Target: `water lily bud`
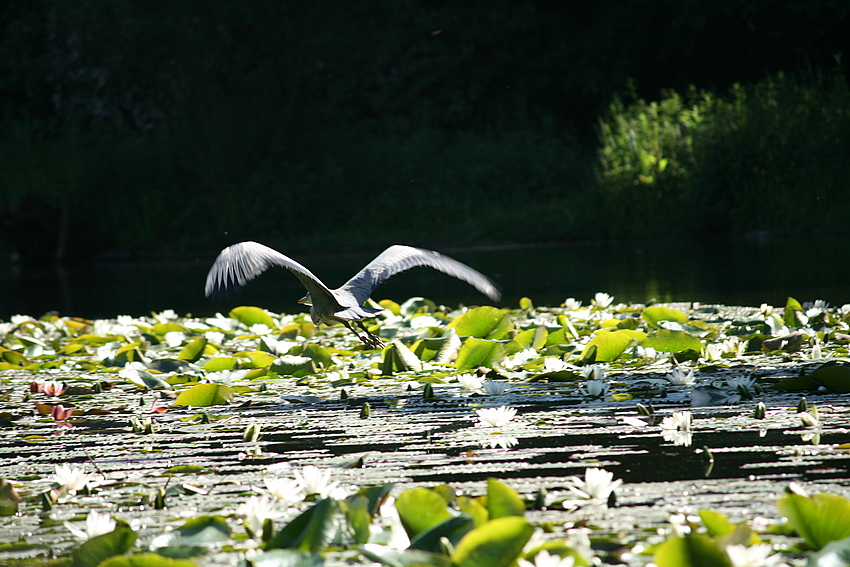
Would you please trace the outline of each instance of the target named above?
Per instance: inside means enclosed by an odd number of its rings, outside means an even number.
[[[360,417],[362,419],[370,418],[370,412],[371,414],[370,406],[368,402],[365,402],[361,410]]]

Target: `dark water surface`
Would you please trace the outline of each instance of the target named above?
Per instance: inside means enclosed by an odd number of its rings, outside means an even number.
[[[560,305],[569,296],[588,302],[596,291],[606,291],[622,302],[667,301],[693,301],[742,305],[783,304],[789,295],[803,302],[822,298],[835,306],[850,302],[850,264],[845,260],[850,238],[842,238],[790,239],[762,242],[652,242],[592,243],[546,246],[440,250],[484,272],[503,287],[503,305],[515,306],[519,298],[527,295],[538,305]],[[304,293],[297,279],[277,268],[259,277],[233,298],[222,301],[208,301],[203,294],[204,279],[216,253],[212,252],[177,261],[145,262],[103,261],[69,265],[22,266],[7,261],[0,265],[0,320],[17,313],[39,316],[50,310],[65,315],[95,318],[112,317],[121,314],[138,316],[170,308],[182,315],[208,316],[241,304],[259,305],[276,312],[295,312],[303,308],[295,303]],[[395,277],[379,287],[374,299],[390,298],[398,301],[420,295],[449,306],[486,303],[486,299],[466,284],[429,269],[415,269]],[[291,254],[332,287],[339,286],[377,254]]]

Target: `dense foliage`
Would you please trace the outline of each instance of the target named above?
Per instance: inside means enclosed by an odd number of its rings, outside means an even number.
[[[215,247],[244,238],[338,246],[343,237],[347,246],[391,240],[473,242],[561,239],[645,231],[644,223],[628,209],[634,201],[613,199],[594,181],[594,125],[613,96],[634,80],[641,98],[654,101],[665,88],[723,93],[736,80],[748,85],[784,69],[788,79],[768,79],[793,96],[818,92],[820,78],[793,79],[800,68],[831,69],[845,45],[849,8],[829,2],[618,2],[569,7],[547,2],[441,2],[437,0],[368,1],[351,3],[278,1],[178,3],[90,0],[75,2],[7,2],[0,11],[0,192],[3,235],[24,255],[86,254],[109,248]],[[836,200],[845,189],[841,171],[821,167],[846,147],[846,139],[833,140],[832,151],[804,160],[788,180],[799,128],[818,113],[818,103],[845,105],[844,99],[821,101],[803,96],[797,126],[777,129],[754,147],[749,139],[712,136],[728,150],[708,163],[717,170],[770,153],[758,170],[719,171],[691,188],[694,211],[711,202],[715,212],[703,227],[728,224],[743,229],[752,204],[723,219],[732,181],[749,193],[761,192],[766,175],[784,180],[773,203],[778,213],[758,226],[786,228],[796,222],[793,194],[805,179]],[[731,103],[733,107],[766,102],[765,86]],[[613,215],[628,221],[615,229],[603,221]],[[821,198],[811,214],[830,209]]]

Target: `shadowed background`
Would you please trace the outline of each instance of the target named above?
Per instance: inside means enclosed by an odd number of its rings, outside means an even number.
[[[87,291],[53,274],[81,272],[112,285],[103,259],[157,262],[164,274],[150,280],[152,271],[129,272],[157,287],[169,278],[162,259],[209,265],[219,248],[246,238],[261,241],[303,261],[318,253],[364,253],[359,262],[395,241],[442,250],[508,244],[608,241],[631,257],[675,259],[657,248],[660,239],[693,257],[714,249],[720,258],[753,264],[746,241],[794,239],[794,249],[829,248],[836,234],[842,237],[848,209],[850,102],[845,74],[849,7],[846,3],[721,0],[577,3],[551,2],[331,1],[163,2],[45,0],[7,3],[0,10],[0,223],[3,258],[15,255],[22,264],[0,266],[1,318],[20,309],[75,308],[59,297]],[[650,287],[651,274],[624,274],[623,264],[602,265],[611,254],[582,255],[581,273],[611,271]],[[529,268],[508,255],[490,265],[508,279]],[[539,287],[522,279],[504,282],[507,298],[529,295]],[[554,255],[539,262],[576,270],[574,257]],[[577,286],[568,283],[538,292],[567,297]],[[715,275],[706,277],[720,290],[740,281]],[[53,301],[14,300],[18,290]],[[159,308],[191,309],[161,297]],[[139,296],[122,286],[119,297]]]

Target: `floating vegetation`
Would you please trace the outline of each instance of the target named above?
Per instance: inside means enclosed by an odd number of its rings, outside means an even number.
[[[70,317],[16,317],[0,326],[0,560],[46,566],[56,555],[71,565],[293,565],[342,565],[355,561],[397,565],[471,566],[590,565],[602,561],[641,565],[733,565],[828,564],[848,551],[850,433],[844,396],[850,389],[850,306],[803,305],[791,298],[783,309],[697,305],[623,305],[599,293],[587,308],[573,298],[558,307],[536,307],[526,298],[517,310],[492,307],[448,309],[423,298],[379,303],[385,310],[369,327],[387,346],[371,349],[342,327],[316,327],[306,314],[280,315],[255,307],[238,307],[226,315],[200,319],[165,311],[148,317],[89,320]]]

